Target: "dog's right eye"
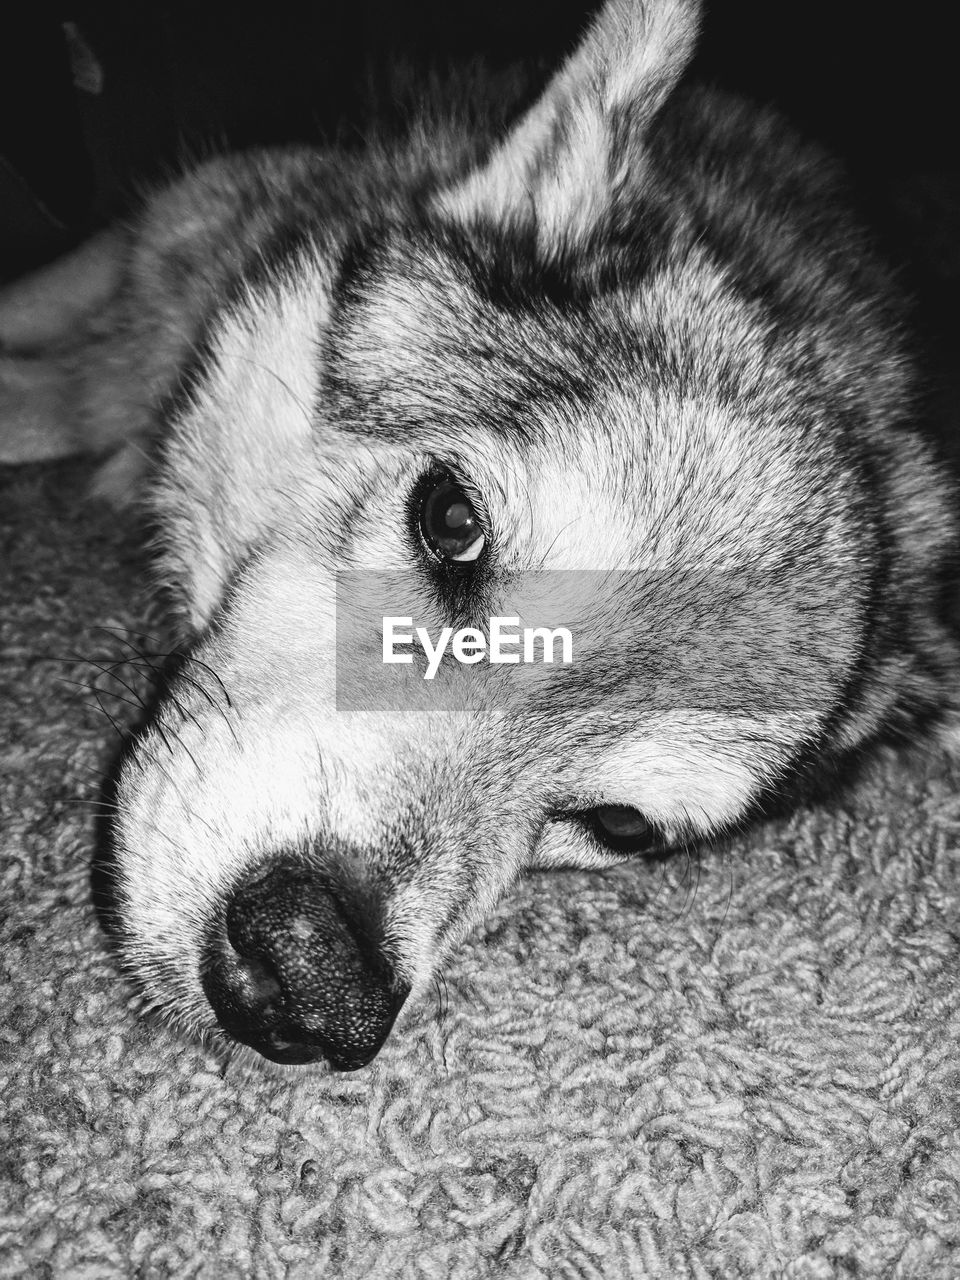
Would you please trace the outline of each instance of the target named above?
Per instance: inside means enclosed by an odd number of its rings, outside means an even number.
[[[451,476],[433,479],[425,485],[420,503],[419,522],[421,535],[429,550],[439,561],[468,564],[477,560],[485,546],[485,536],[473,504],[461,485]]]
[[[637,809],[619,805],[604,805],[592,810],[586,817],[596,839],[605,846],[622,853],[644,853],[663,845],[661,834]]]

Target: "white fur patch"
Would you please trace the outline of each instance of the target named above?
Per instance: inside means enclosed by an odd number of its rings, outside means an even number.
[[[581,807],[586,810],[602,805],[620,805],[635,809],[659,828],[668,842],[713,835],[736,822],[803,740],[808,728],[801,717],[786,715],[758,718],[695,712],[678,712],[638,718],[637,731],[580,760],[580,783],[583,788]],[[602,868],[624,861],[625,854],[604,850],[577,822],[555,822],[546,827],[531,864],[543,868],[561,867]]]
[[[614,745],[596,765],[595,783],[606,804],[634,807],[651,821],[670,831],[687,829],[706,835],[737,819],[758,790],[759,775],[736,746],[736,733],[745,723],[736,717],[727,729],[719,716],[707,733],[699,717],[685,723],[679,716],[671,726],[668,717],[658,717],[646,736]]]
[[[169,577],[185,589],[193,630],[202,628],[219,601],[227,575],[242,558],[246,546],[272,522],[278,498],[305,470],[316,410],[318,371],[317,347],[329,306],[325,268],[316,261],[306,261],[294,272],[262,293],[247,292],[238,307],[223,316],[218,327],[208,374],[180,422],[172,428],[159,483],[153,495],[153,506],[163,525]]]

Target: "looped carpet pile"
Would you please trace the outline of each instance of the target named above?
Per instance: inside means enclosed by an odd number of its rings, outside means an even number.
[[[690,862],[636,863],[607,873],[538,875],[525,880],[447,969],[444,998],[408,1011],[374,1065],[351,1075],[251,1075],[140,1013],[93,916],[89,876],[99,779],[118,743],[87,686],[97,686],[118,723],[137,718],[95,666],[124,659],[123,630],[152,629],[137,586],[139,559],[126,527],[81,502],[83,469],[64,467],[10,472],[0,490],[0,1003],[0,1274],[7,1276],[507,1277],[946,1276],[960,1275],[960,933],[960,772],[943,759],[881,761],[874,776],[836,808],[808,810]]]

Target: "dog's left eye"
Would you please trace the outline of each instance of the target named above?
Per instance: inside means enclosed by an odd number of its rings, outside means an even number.
[[[646,852],[661,844],[659,832],[639,811],[630,807],[617,805],[598,806],[590,815],[595,836],[605,845],[617,851],[639,853]]]
[[[472,503],[462,487],[452,478],[444,478],[428,489],[423,499],[420,511],[420,529],[427,546],[438,559],[460,563],[467,563],[477,560],[485,545],[485,536]]]

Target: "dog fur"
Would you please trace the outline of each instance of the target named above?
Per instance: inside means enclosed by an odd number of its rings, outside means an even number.
[[[405,997],[429,986],[449,952],[529,867],[606,866],[628,855],[597,819],[636,811],[663,844],[722,833],[819,776],[837,776],[887,734],[913,738],[951,723],[958,650],[940,614],[956,540],[953,488],[915,428],[915,389],[896,287],[851,215],[842,173],[771,113],[681,81],[699,21],[693,0],[611,0],[536,104],[499,141],[454,114],[426,113],[398,144],[373,141],[364,154],[295,149],[213,159],[148,200],[136,222],[0,298],[4,416],[0,457],[10,462],[83,450],[104,455],[99,487],[117,500],[141,492],[159,532],[158,579],[174,600],[186,657],[119,774],[113,835],[121,953],[135,980],[164,1016],[214,1037],[243,1040],[270,1058],[358,1067],[375,1055]],[[547,574],[566,575],[565,606],[593,638],[573,676],[545,669],[525,679],[440,668],[448,703],[388,710],[371,698],[345,710],[337,667],[364,655],[338,651],[337,614],[356,605],[379,573],[399,575],[402,611],[438,625],[491,612],[529,614]],[[462,483],[484,528],[484,575],[441,572],[410,534],[412,494],[438,465]]]

